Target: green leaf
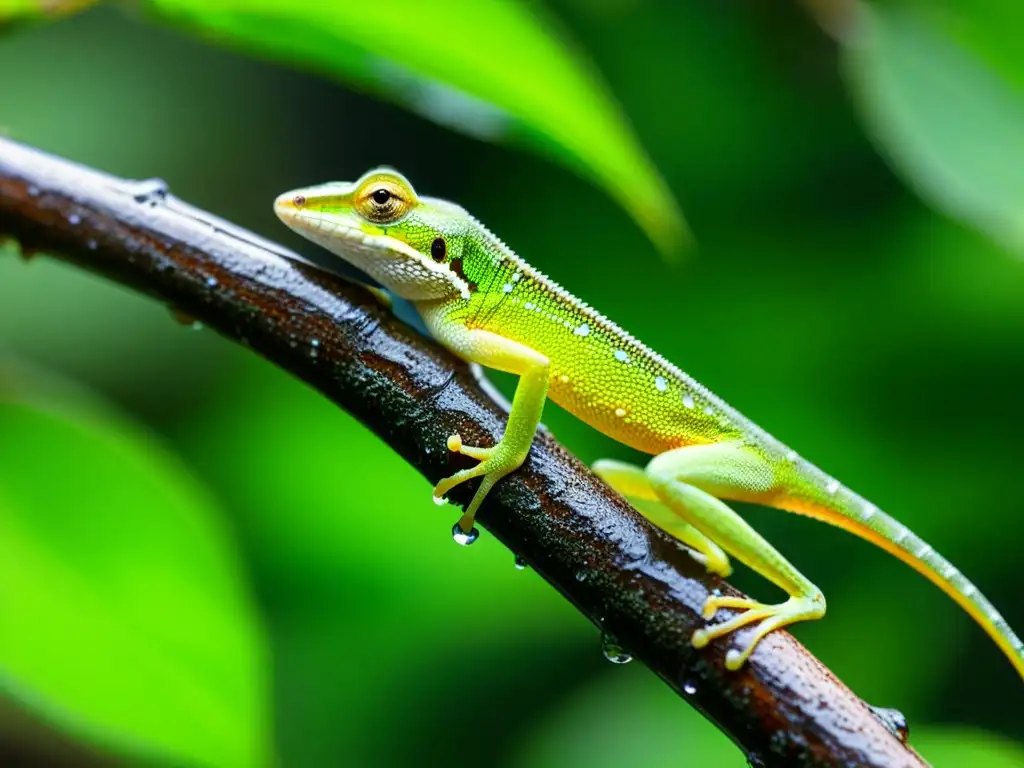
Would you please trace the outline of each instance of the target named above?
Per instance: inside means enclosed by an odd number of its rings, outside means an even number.
[[[933,206],[979,229],[1005,247],[1024,254],[1024,96],[943,32],[930,16],[906,7],[864,7],[858,34],[849,39],[845,53],[845,70],[857,104],[870,134],[896,170]]]
[[[685,224],[669,189],[640,145],[620,110],[583,55],[566,42],[534,4],[504,0],[450,0],[442,4],[414,0],[391,0],[387,3],[359,2],[310,3],[291,0],[151,0],[146,4],[168,20],[198,30],[215,39],[341,77],[445,125],[491,141],[524,139],[596,180],[628,211],[665,254],[674,256],[686,237]]]
[[[211,501],[176,461],[148,439],[100,417],[74,419],[31,405],[0,401],[0,628],[0,691],[43,719],[72,734],[129,755],[191,766],[243,767],[267,765],[267,695],[261,633],[242,582],[234,552],[217,523]]]

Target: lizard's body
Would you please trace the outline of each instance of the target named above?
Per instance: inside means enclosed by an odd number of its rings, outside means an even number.
[[[597,462],[594,471],[631,500],[644,515],[694,549],[694,557],[716,572],[729,573],[727,551],[786,590],[791,599],[777,606],[728,597],[709,597],[704,612],[710,620],[718,608],[747,609],[727,621],[696,631],[692,642],[699,647],[746,624],[761,622],[743,651],[730,651],[728,662],[734,668],[742,664],[764,634],[794,621],[822,617],[826,604],[819,590],[723,503],[723,499],[749,501],[810,516],[853,532],[909,563],[955,599],[992,637],[1024,677],[1024,646],[982,594],[955,568],[907,528],[800,457],[669,362],[528,265],[460,207],[444,201],[418,197],[403,176],[379,169],[350,184],[327,184],[281,195],[275,206],[279,216],[295,230],[348,260],[398,295],[413,302],[436,339],[466,360],[521,376],[503,440],[492,448],[464,446],[456,434],[449,439],[449,448],[481,460],[479,465],[440,482],[434,492],[439,496],[470,478],[483,477],[481,485],[458,525],[469,533],[478,507],[496,481],[522,464],[535,433],[546,396],[613,439],[654,456],[646,469],[611,461]]]

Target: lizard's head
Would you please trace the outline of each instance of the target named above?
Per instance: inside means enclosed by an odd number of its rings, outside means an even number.
[[[379,168],[370,171],[354,182],[333,182],[287,192],[275,200],[275,213],[290,228],[332,252],[371,276],[390,291],[405,299],[416,301],[462,297],[468,299],[473,286],[462,273],[462,249],[474,222],[464,209],[446,201],[417,196],[411,184],[401,175],[391,169]]]

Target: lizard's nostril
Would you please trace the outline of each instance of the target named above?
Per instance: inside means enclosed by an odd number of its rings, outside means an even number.
[[[305,205],[306,201],[305,196],[301,195],[297,195],[292,199],[293,204],[297,207],[301,207]]]

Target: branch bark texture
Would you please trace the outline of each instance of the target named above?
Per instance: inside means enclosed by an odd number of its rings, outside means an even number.
[[[0,235],[16,238],[25,253],[42,251],[139,290],[248,347],[309,384],[361,420],[432,482],[465,465],[444,446],[448,435],[457,431],[471,444],[496,442],[503,430],[504,412],[480,389],[466,365],[398,321],[361,288],[310,265],[292,252],[173,198],[160,181],[138,182],[118,179],[0,138]],[[740,594],[725,582],[705,572],[666,535],[653,527],[548,434],[539,435],[523,468],[498,484],[478,520],[588,617],[732,738],[754,766],[925,766],[899,735],[786,632],[772,633],[740,672],[725,670],[726,641],[697,652],[688,643],[693,630],[704,624],[699,612],[710,590]],[[465,504],[472,489],[458,488],[453,500]]]

